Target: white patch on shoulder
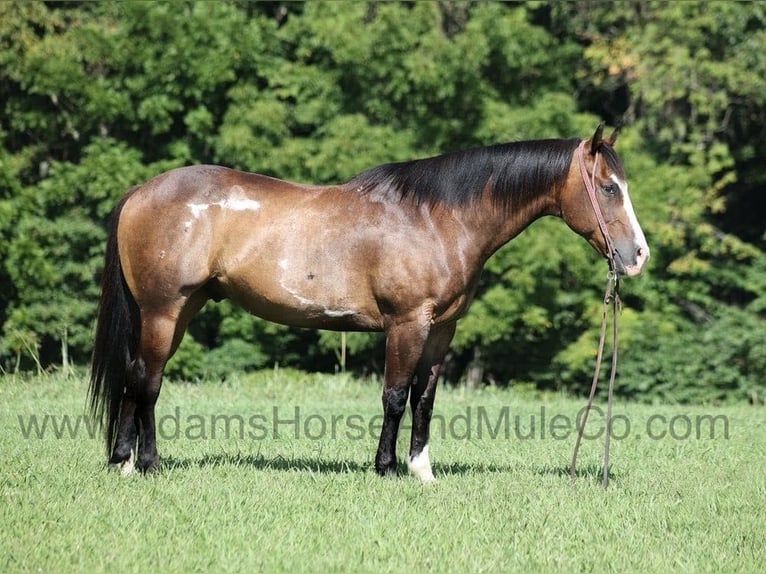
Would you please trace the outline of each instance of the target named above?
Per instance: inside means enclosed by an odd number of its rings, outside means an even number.
[[[190,230],[192,224],[192,220],[188,220],[184,222],[184,231],[187,232]]]
[[[428,483],[436,481],[432,471],[429,456],[429,445],[426,444],[421,452],[413,457],[408,457],[407,465],[410,472],[423,483]]]

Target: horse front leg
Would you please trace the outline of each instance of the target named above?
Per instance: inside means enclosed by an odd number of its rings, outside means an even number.
[[[416,378],[412,387],[410,399],[413,420],[409,455],[407,461],[407,465],[411,473],[422,482],[431,482],[435,480],[432,470],[429,455],[430,424],[439,373],[450,343],[455,332],[456,323],[449,323],[432,330],[424,348],[423,354],[416,368]]]
[[[422,353],[427,330],[422,321],[413,321],[393,326],[387,330],[384,381],[384,387],[382,395],[383,421],[375,462],[375,468],[378,474],[383,475],[395,474],[397,465],[396,452],[396,443],[400,422],[405,409],[414,372]]]

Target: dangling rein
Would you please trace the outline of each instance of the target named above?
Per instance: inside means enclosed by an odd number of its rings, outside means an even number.
[[[600,374],[606,334],[608,311],[611,303],[612,309],[612,356],[607,398],[607,408],[605,441],[602,474],[602,487],[607,488],[609,481],[609,461],[610,443],[612,431],[612,405],[613,389],[616,373],[618,353],[618,315],[621,305],[619,294],[619,277],[616,271],[615,262],[615,251],[601,210],[596,198],[595,177],[599,156],[596,152],[592,176],[588,177],[583,154],[584,142],[577,150],[580,171],[601,232],[605,240],[609,266],[603,303],[602,318],[595,370],[588,400],[582,420],[578,427],[578,432],[570,469],[571,480],[574,482],[576,478],[576,462],[585,427],[593,402]]]

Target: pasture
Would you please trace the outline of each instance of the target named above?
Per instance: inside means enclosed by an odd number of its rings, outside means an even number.
[[[48,375],[27,379],[6,375],[0,378],[0,527],[0,570],[4,572],[510,572],[759,572],[766,561],[766,425],[763,408],[744,405],[717,407],[648,406],[616,401],[610,488],[600,487],[603,417],[593,412],[579,457],[579,479],[573,486],[567,473],[575,438],[574,421],[585,400],[507,390],[439,388],[432,424],[431,454],[437,483],[424,485],[408,475],[402,462],[410,432],[399,433],[399,477],[379,478],[372,469],[380,422],[380,381],[359,381],[350,377],[267,371],[219,383],[165,384],[157,409],[158,445],[163,464],[157,474],[122,476],[106,467],[103,442],[86,423],[85,376]]]

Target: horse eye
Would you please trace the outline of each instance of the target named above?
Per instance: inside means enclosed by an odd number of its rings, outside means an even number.
[[[607,195],[612,196],[617,194],[618,188],[615,184],[606,184],[602,186],[602,191]]]

